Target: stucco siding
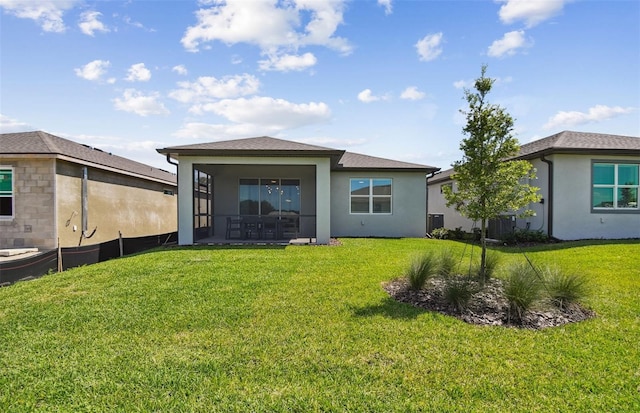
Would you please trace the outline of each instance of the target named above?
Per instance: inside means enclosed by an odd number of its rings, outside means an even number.
[[[452,207],[447,207],[446,200],[442,191],[442,186],[450,184],[453,185],[453,189],[456,190],[456,183],[450,180],[434,183],[428,185],[428,214],[436,214],[443,215],[444,219],[444,228],[451,229],[461,228],[464,231],[471,232],[474,225],[473,221],[463,216]]]
[[[405,173],[391,172],[335,172],[331,173],[331,236],[339,237],[424,237],[426,232],[426,196],[425,173],[421,172]],[[350,178],[392,178],[392,214],[350,214]]]
[[[535,159],[530,161],[536,172],[536,178],[525,182],[533,187],[539,188],[538,193],[541,198],[541,202],[531,203],[522,209],[533,211],[533,215],[522,218],[518,217],[521,211],[516,214],[516,228],[523,229],[528,228],[533,231],[537,231],[548,232],[548,224],[547,220],[549,195],[548,186],[549,166],[540,159]]]
[[[65,162],[58,161],[56,183],[58,189],[56,202],[58,221],[57,223],[61,246],[91,245],[117,239],[121,232],[123,237],[137,237],[177,231],[177,196],[163,193],[165,189],[175,191],[175,187],[103,171],[88,167],[87,194],[87,235],[94,234],[89,238],[82,237],[83,223],[82,190],[82,166]]]
[[[593,160],[606,161],[638,161],[637,157],[562,155],[556,155],[552,158],[554,165],[554,190],[553,235],[559,239],[568,240],[600,238],[607,239],[613,239],[636,238],[640,237],[640,212],[591,212],[591,166]]]

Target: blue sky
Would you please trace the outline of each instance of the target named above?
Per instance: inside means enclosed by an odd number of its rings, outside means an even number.
[[[565,130],[640,136],[640,1],[500,0],[496,1],[300,0],[262,1],[255,0],[153,1],[0,0],[0,131],[5,132],[42,130],[161,168],[174,170],[154,149],[162,147],[265,135],[372,155],[447,168],[462,156],[459,149],[464,118],[458,111],[465,108],[464,88],[470,88],[486,63],[488,76],[496,79],[489,101],[502,105],[515,119],[516,137],[522,144]]]

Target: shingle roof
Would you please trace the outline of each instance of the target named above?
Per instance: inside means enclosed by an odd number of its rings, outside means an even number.
[[[328,156],[333,158],[333,169],[384,169],[434,171],[439,168],[423,165],[410,163],[346,152],[346,151],[263,136],[259,137],[188,145],[168,147],[156,150],[160,153],[174,156],[187,155],[218,156]]]
[[[427,170],[427,173],[439,170],[439,168],[431,166],[404,162],[354,153],[345,152],[340,160],[336,169],[391,169],[414,170]]]
[[[312,145],[280,139],[265,136],[259,137],[203,143],[169,147],[156,150],[161,153],[185,153],[197,151],[199,153],[205,152],[220,151],[227,153],[231,151],[276,151],[280,152],[284,151],[319,152],[334,152],[336,149]]]
[[[137,175],[146,178],[173,184],[177,182],[176,175],[166,171],[156,168],[94,148],[66,139],[40,131],[11,133],[0,134],[0,155],[40,155],[63,156],[85,163],[90,163],[97,167],[103,167],[107,169],[116,170],[129,175]]]
[[[521,145],[520,151],[518,157],[527,159],[539,156],[543,154],[560,153],[583,153],[588,152],[592,153],[627,154],[640,156],[640,137],[636,137],[594,133],[589,133],[569,131],[564,131],[536,141]]]

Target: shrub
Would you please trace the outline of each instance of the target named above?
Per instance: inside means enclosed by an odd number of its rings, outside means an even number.
[[[459,240],[463,240],[467,238],[467,234],[466,232],[462,230],[462,227],[458,227],[453,230],[449,231],[449,237],[452,239]]]
[[[477,291],[472,280],[468,277],[457,276],[448,278],[445,283],[444,295],[446,302],[456,308],[459,312],[463,312],[467,308],[472,297]]]
[[[437,269],[437,261],[432,252],[430,252],[414,257],[405,274],[412,289],[417,290],[421,289],[429,278],[435,274]]]
[[[549,236],[540,230],[536,230],[516,229],[513,233],[509,233],[502,236],[501,239],[503,242],[512,245],[522,243],[545,243],[549,241]]]
[[[589,291],[587,278],[574,274],[568,274],[563,272],[557,268],[547,267],[544,273],[544,277],[547,291],[550,301],[561,309],[565,308],[568,304],[576,302],[588,295]]]
[[[523,316],[540,297],[541,293],[542,283],[540,278],[535,269],[527,263],[520,263],[511,267],[504,286],[504,293],[509,305],[509,320],[513,318],[518,321],[521,321]]]
[[[453,253],[451,249],[442,249],[438,257],[439,259],[439,266],[438,271],[440,275],[444,277],[448,277],[454,275],[456,271],[457,267],[457,260]]]
[[[432,230],[431,234],[434,238],[439,239],[447,239],[448,237],[448,232],[449,232],[446,228],[442,227],[443,228],[437,228],[433,230]]]

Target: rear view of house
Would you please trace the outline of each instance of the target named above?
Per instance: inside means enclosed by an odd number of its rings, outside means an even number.
[[[314,238],[319,244],[327,244],[331,237],[355,236],[402,237],[423,237],[426,231],[426,175],[439,169],[433,167],[351,153],[340,150],[267,137],[250,138],[162,148],[157,151],[166,155],[169,162],[178,161],[179,209],[179,244],[188,244],[216,237],[271,239]]]
[[[12,248],[33,247],[45,250],[54,248],[96,244],[118,238],[120,232],[125,237],[135,237],[176,232],[177,218],[176,176],[171,173],[40,131],[33,132],[0,134],[0,248]]]

